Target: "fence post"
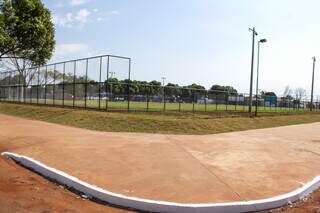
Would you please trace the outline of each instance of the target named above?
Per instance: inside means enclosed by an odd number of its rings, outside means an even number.
[[[238,94],[235,94],[236,97],[235,102],[235,111],[237,111],[237,107],[239,98]]]
[[[108,91],[109,79],[109,72],[110,64],[109,66],[110,62],[110,57],[108,54],[107,59],[107,81],[105,83],[106,101],[105,100],[106,104],[105,102],[106,106],[106,111],[108,111],[109,94],[108,93],[109,89]],[[111,99],[112,97],[112,89],[111,91]],[[112,88],[112,85],[111,86]]]
[[[205,112],[207,112],[207,104],[208,92],[209,91],[205,90],[205,96],[204,100],[205,106]]]
[[[163,110],[166,111],[166,96],[165,92],[166,94],[165,87],[163,84],[163,105],[164,103],[163,108],[164,106]]]
[[[193,113],[195,112],[195,94],[193,90],[191,88],[192,95],[193,99],[192,97],[192,103],[193,105],[192,109]]]
[[[181,112],[181,103],[182,101],[181,97],[183,93],[183,89],[182,87],[181,92],[179,98],[179,112]]]
[[[46,106],[47,102],[47,76],[48,66],[46,66],[45,75],[45,92],[44,90],[45,94],[44,100],[45,99],[44,101]]]
[[[129,113],[130,109],[130,88],[131,74],[131,57],[129,60],[129,77],[128,92],[128,103],[127,110]]]
[[[65,104],[65,74],[66,64],[64,61],[63,68],[63,76],[62,91],[62,105],[64,108]]]
[[[18,102],[22,102],[20,97],[21,95],[21,80],[20,77],[21,79],[20,72],[18,72],[18,73]]]
[[[11,81],[11,73],[10,71],[9,78],[9,88],[8,86],[9,90],[8,93],[9,91],[9,101],[13,101],[11,99],[11,86],[12,88]]]
[[[33,81],[33,75],[31,80],[30,84],[31,82],[30,89],[30,93],[29,102],[32,103],[32,96],[33,84],[32,79]]]
[[[0,86],[0,103],[2,100],[2,98],[3,94],[2,96],[3,89],[2,80],[3,82],[3,78],[2,75],[4,74],[0,72],[0,77],[1,75],[0,79],[0,83],[1,81]]]
[[[218,95],[215,91],[215,98],[216,108],[216,112],[218,109],[218,102],[217,97]]]
[[[74,67],[73,80],[73,109],[75,106],[75,97],[76,93],[75,89],[76,81],[75,83],[76,77],[76,65],[77,61],[75,59],[74,63]]]
[[[24,99],[24,103],[26,103],[26,91],[27,87],[26,82],[27,84],[26,79],[23,79],[24,90],[23,91],[24,95],[23,93]],[[22,75],[23,75],[23,74],[22,73]]]
[[[102,65],[102,57],[100,57],[100,62],[99,60],[100,65],[99,70],[99,85],[98,83],[99,87],[98,90],[99,88],[99,100],[98,107],[100,111],[101,109],[101,83],[102,85],[101,79]]]
[[[130,110],[130,79],[127,84],[127,112],[131,111]]]
[[[86,60],[86,68],[85,83],[85,110],[87,107],[87,94],[88,80],[88,57]]]
[[[107,89],[108,85],[108,82],[105,82],[104,86],[105,85],[106,101],[105,99],[106,109],[107,112],[108,110],[108,101],[109,95],[107,95],[108,93],[107,94],[108,88]]]
[[[11,100],[11,71],[9,74],[9,78],[8,91],[8,98],[10,102]]]
[[[56,86],[56,64],[54,64],[54,69],[53,73],[54,77],[53,84],[53,104],[55,107],[55,100]]]
[[[146,85],[145,85],[147,93],[147,107],[146,111],[149,112],[149,99],[150,97],[149,98],[150,93],[149,89],[150,91],[150,87],[149,87]]]
[[[4,87],[6,83],[4,82],[5,76],[5,73],[0,73],[1,77],[0,93],[0,101],[2,101],[2,97],[5,97],[5,92],[4,94],[5,88],[6,87]],[[4,77],[2,77],[3,75]]]
[[[40,67],[38,67],[38,71],[37,74],[38,72],[38,77],[37,90],[37,104],[39,104],[39,82],[40,78],[39,80],[40,75],[39,77],[40,71]]]
[[[228,111],[228,92],[225,92],[225,104],[226,102],[225,106],[226,104],[226,109],[224,110]]]

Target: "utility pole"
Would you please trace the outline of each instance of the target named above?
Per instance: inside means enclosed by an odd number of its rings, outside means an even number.
[[[258,104],[259,106],[258,99],[259,83],[259,74],[260,58],[260,43],[264,43],[268,41],[265,39],[261,39],[260,41],[259,39],[258,46],[258,50],[257,65],[257,72],[256,87],[256,100],[255,98],[256,103],[255,106],[256,104],[255,111],[255,116],[259,115],[258,114]]]
[[[258,34],[255,30],[255,27],[251,28],[253,29],[249,28],[249,31],[252,31],[252,51],[251,64],[251,68],[250,83],[250,87],[249,104],[249,113],[253,112],[252,111],[252,101],[253,85],[253,81],[254,65],[254,54],[255,40],[255,36],[259,35]]]
[[[310,111],[314,110],[313,109],[313,102],[314,88],[314,78],[315,66],[316,58],[314,57],[312,57],[313,61],[313,66],[312,79],[311,94],[311,100]]]

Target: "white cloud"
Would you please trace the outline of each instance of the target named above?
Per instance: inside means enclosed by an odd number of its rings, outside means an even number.
[[[78,28],[82,28],[86,22],[87,23],[89,20],[89,18],[91,14],[92,13],[88,10],[86,9],[82,9],[75,13],[72,13],[70,12],[64,15],[53,15],[53,22],[58,26],[70,28],[76,27]]]
[[[86,9],[80,9],[82,10],[78,11],[74,19],[79,22],[83,24],[88,22],[88,17],[90,16],[91,12]]]
[[[70,3],[70,5],[75,6],[85,4],[89,2],[91,0],[71,0]]]
[[[86,23],[96,21],[98,22],[105,21],[109,20],[110,18],[111,17],[119,15],[121,13],[117,10],[105,11],[101,11],[97,8],[90,10],[86,8],[84,8],[74,12],[69,12],[65,14],[53,14],[53,21],[56,26],[64,27],[69,28],[78,28],[80,29],[84,27]]]
[[[89,47],[85,44],[81,43],[71,43],[67,44],[60,44],[56,45],[55,51],[54,53],[53,60],[57,60],[62,59],[66,57],[71,56],[73,57],[75,55],[80,56],[88,54],[90,51]]]
[[[67,14],[63,16],[59,15],[55,15],[51,16],[53,17],[53,23],[56,25],[64,27],[69,27],[73,26],[71,24],[73,21],[73,14],[71,13],[67,13]]]

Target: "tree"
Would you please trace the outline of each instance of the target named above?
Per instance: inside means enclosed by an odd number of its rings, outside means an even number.
[[[180,96],[181,92],[181,88],[178,84],[168,83],[165,87],[165,92],[166,96]]]
[[[220,100],[224,100],[228,98],[230,96],[236,96],[238,95],[238,91],[236,89],[231,86],[225,86],[217,85],[213,85],[208,92],[209,96],[209,97]]]
[[[149,82],[149,91],[151,96],[153,96],[160,95],[162,91],[161,82],[153,80],[154,81]]]
[[[300,87],[298,89],[297,87],[294,91],[296,98],[296,100],[300,101],[304,98],[306,97],[306,90]]]
[[[288,86],[286,86],[284,92],[283,91],[283,96],[285,99],[292,100],[293,99],[292,94],[292,89]]]
[[[106,83],[108,93],[110,93],[112,95],[124,95],[125,93],[126,86],[122,84],[121,83],[117,78],[107,78],[109,79],[105,81],[105,85]]]
[[[63,74],[57,70],[42,70],[36,75],[39,75],[39,82],[36,84],[43,85],[48,85],[59,82],[60,81],[63,79]]]
[[[278,96],[274,93],[276,92],[264,92],[263,94],[261,93],[262,96],[275,97],[276,97]]]
[[[137,81],[138,91],[139,95],[147,95],[149,90],[148,89],[148,82],[146,81]]]
[[[0,54],[1,57],[10,57],[14,59],[21,58],[25,60],[30,61],[32,65],[43,65],[51,58],[55,44],[54,35],[55,31],[54,26],[51,20],[51,15],[49,10],[44,7],[40,0],[4,0],[0,6],[1,13],[0,18],[0,43],[1,47]]]
[[[182,89],[181,98],[186,102],[197,102],[197,100],[202,98],[206,93],[206,90],[204,86],[193,83],[193,84],[186,86],[182,87]]]
[[[6,31],[6,29],[4,15],[0,15],[0,58],[1,58],[8,53],[14,48],[15,39],[9,35]],[[2,7],[1,6],[1,11],[3,11]]]
[[[46,9],[40,0],[3,0],[0,6],[0,59],[9,58],[3,65],[6,69],[17,70],[25,83],[29,82],[33,79],[37,69],[27,69],[31,67],[44,65],[52,56],[54,50],[55,42],[54,35],[55,31],[50,12],[47,8]]]

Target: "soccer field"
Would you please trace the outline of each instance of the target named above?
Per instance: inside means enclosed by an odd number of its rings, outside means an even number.
[[[91,100],[77,100],[73,101],[73,100],[46,99],[26,99],[24,103],[41,104],[45,104],[49,105],[74,107],[98,109],[103,110],[118,111],[125,111],[129,109],[131,111],[140,111],[159,112],[163,111],[190,112],[207,112],[224,111],[247,112],[249,107],[245,105],[225,104],[210,104],[188,103],[174,103],[152,102],[142,102],[130,101],[129,105],[127,101],[123,101]],[[307,112],[311,109],[304,108],[282,107],[260,106],[258,108],[258,112],[277,112],[281,113],[286,112]],[[253,111],[255,111],[255,105],[253,105]],[[17,100],[9,100],[13,101],[17,102]]]

